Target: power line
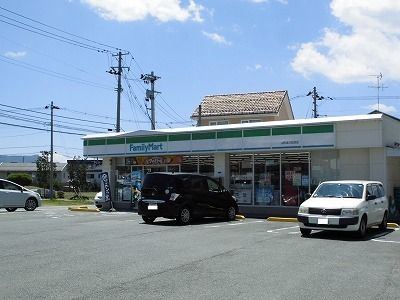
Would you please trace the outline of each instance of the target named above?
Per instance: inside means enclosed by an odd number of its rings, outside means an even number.
[[[80,36],[73,34],[55,27],[48,25],[44,23],[25,16],[23,15],[12,11],[0,6],[0,10],[1,9],[10,13],[39,24],[41,25],[60,32],[77,38],[88,41],[89,42],[112,49],[114,49],[118,51],[122,50],[122,49],[112,46],[102,43],[97,42],[93,40]]]
[[[113,88],[112,87],[100,84],[86,80],[71,76],[58,72],[53,71],[48,69],[31,64],[24,62],[19,61],[5,56],[4,55],[0,55],[1,58],[0,61],[4,61],[4,62],[37,72],[50,76],[57,78],[74,82],[90,86],[109,90]]]

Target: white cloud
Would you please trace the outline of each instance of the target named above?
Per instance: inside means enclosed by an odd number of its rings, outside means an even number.
[[[318,41],[303,43],[297,52],[291,64],[293,69],[306,77],[315,73],[321,74],[338,83],[367,82],[371,79],[367,75],[382,73],[386,79],[400,80],[400,61],[395,54],[400,52],[400,1],[384,0],[377,1],[373,0],[352,1],[346,0],[332,0],[330,7],[333,15],[351,30],[346,33],[340,33],[333,29],[325,28],[324,34]]]
[[[27,52],[25,51],[19,51],[17,52],[13,51],[9,51],[5,53],[4,56],[15,59],[21,58],[26,56]]]
[[[249,71],[258,71],[264,69],[265,69],[263,65],[262,64],[258,64],[258,63],[252,66],[246,66],[246,70]]]
[[[379,106],[378,103],[364,107],[367,109],[372,111],[377,110],[384,113],[388,113],[388,114],[397,112],[397,109],[393,106],[388,106],[384,104],[379,104]]]
[[[231,45],[231,42],[227,41],[224,36],[220,35],[217,33],[211,33],[203,31],[202,30],[203,35],[207,37],[209,39],[217,43],[227,45]]]
[[[137,21],[143,20],[147,17],[152,17],[162,22],[175,21],[184,22],[190,20],[197,22],[202,22],[201,12],[204,8],[200,5],[196,4],[194,0],[190,0],[187,6],[183,7],[180,0],[130,0],[81,0],[93,9],[102,17],[107,20],[114,20],[122,22]]]

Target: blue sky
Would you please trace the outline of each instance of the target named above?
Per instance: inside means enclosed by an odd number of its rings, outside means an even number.
[[[364,114],[377,108],[377,83],[384,86],[380,91],[380,110],[400,118],[400,60],[396,58],[400,48],[400,2],[388,0],[361,0],[357,1],[337,0],[188,0],[38,0],[34,1],[16,0],[10,1],[0,0],[0,63],[1,68],[0,121],[0,154],[33,154],[50,148],[49,109],[44,108],[52,102],[61,109],[55,110],[55,130],[69,133],[55,132],[54,137],[55,152],[69,156],[82,156],[82,142],[78,134],[115,129],[116,107],[116,77],[106,72],[117,63],[115,55],[118,49],[130,52],[123,57],[124,68],[123,93],[121,103],[121,128],[125,131],[150,128],[150,122],[146,114],[145,90],[148,86],[140,80],[140,75],[153,72],[162,78],[156,81],[156,90],[162,93],[156,97],[156,128],[193,126],[190,116],[205,95],[287,90],[296,119],[312,117],[312,99],[305,95],[315,86],[319,94],[328,100],[318,101],[318,113],[322,116],[332,116]],[[97,47],[108,51],[98,53]]]

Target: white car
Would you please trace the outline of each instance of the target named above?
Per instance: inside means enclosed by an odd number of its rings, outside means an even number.
[[[32,211],[42,204],[42,200],[39,194],[35,192],[8,180],[0,179],[0,208],[5,208],[8,212],[12,212],[19,208],[23,208],[28,211]]]
[[[97,193],[96,194],[94,198],[95,206],[98,208],[102,208],[103,204],[104,206],[104,201],[102,196],[102,192],[101,191]]]
[[[385,230],[387,226],[388,210],[388,202],[381,182],[373,181],[347,180],[345,181],[330,181],[322,182],[308,199],[300,205],[297,218],[299,223],[300,230],[303,236],[309,236],[312,230],[327,230],[356,231],[359,237],[364,237],[368,228],[377,224],[381,230]]]

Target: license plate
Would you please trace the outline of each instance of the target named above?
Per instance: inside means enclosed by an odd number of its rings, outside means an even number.
[[[158,208],[157,204],[149,204],[148,206],[148,210],[157,210]]]
[[[318,220],[318,224],[328,224],[328,219],[326,218],[327,219],[323,218],[324,219],[319,218]]]

